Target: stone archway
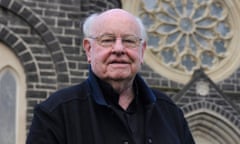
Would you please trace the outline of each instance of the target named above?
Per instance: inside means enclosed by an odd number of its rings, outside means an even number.
[[[238,144],[240,140],[240,133],[239,131],[230,121],[219,114],[213,111],[205,109],[198,109],[200,110],[193,111],[187,114],[186,115],[190,129],[191,129],[192,133],[197,144]]]
[[[25,5],[22,4],[15,0],[7,0],[3,1],[0,1],[0,8],[2,7],[6,9],[14,14],[18,17],[19,17],[27,23],[29,27],[33,28],[42,40],[47,47],[47,48],[51,55],[52,60],[55,66],[56,73],[57,79],[56,77],[57,83],[57,87],[62,87],[62,85],[67,85],[70,80],[69,77],[69,73],[68,65],[66,62],[66,57],[57,37],[54,34],[49,28],[45,22],[33,12],[30,8]],[[9,44],[11,47],[15,47],[14,46],[11,41]],[[64,81],[60,81],[63,80],[60,78],[65,77]]]

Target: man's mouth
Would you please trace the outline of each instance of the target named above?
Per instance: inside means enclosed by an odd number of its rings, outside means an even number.
[[[129,64],[130,62],[126,60],[120,59],[122,60],[118,60],[114,59],[116,60],[112,60],[108,63],[111,64]]]
[[[124,61],[114,61],[110,62],[110,64],[128,64],[128,62]]]

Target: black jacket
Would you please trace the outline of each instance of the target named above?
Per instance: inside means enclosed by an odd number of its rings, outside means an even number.
[[[81,84],[64,89],[57,92],[52,95],[44,102],[36,106],[34,112],[34,116],[27,140],[27,144],[135,144],[127,128],[115,114],[110,106],[106,103],[95,77],[90,73],[89,78]],[[135,80],[136,80],[144,103],[145,119],[145,144],[194,144],[194,142],[185,119],[181,110],[164,94],[153,90],[148,87],[138,74]]]

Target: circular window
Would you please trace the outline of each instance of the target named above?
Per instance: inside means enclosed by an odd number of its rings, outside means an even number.
[[[145,55],[145,62],[162,75],[177,82],[185,83],[189,81],[194,71],[201,68],[210,78],[216,82],[224,79],[231,75],[238,67],[240,56],[238,52],[240,33],[239,27],[240,23],[240,15],[238,14],[239,8],[239,1],[207,0],[142,0],[140,3],[139,12],[138,14],[141,18],[146,26],[149,38],[147,51]]]

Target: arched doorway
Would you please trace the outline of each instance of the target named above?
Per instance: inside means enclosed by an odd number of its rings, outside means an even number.
[[[188,123],[193,135],[196,142],[196,144],[238,144],[240,140],[239,135],[239,130],[228,120],[219,114],[210,110],[204,109],[199,109],[201,110],[194,111],[186,115],[186,117],[188,121]]]

